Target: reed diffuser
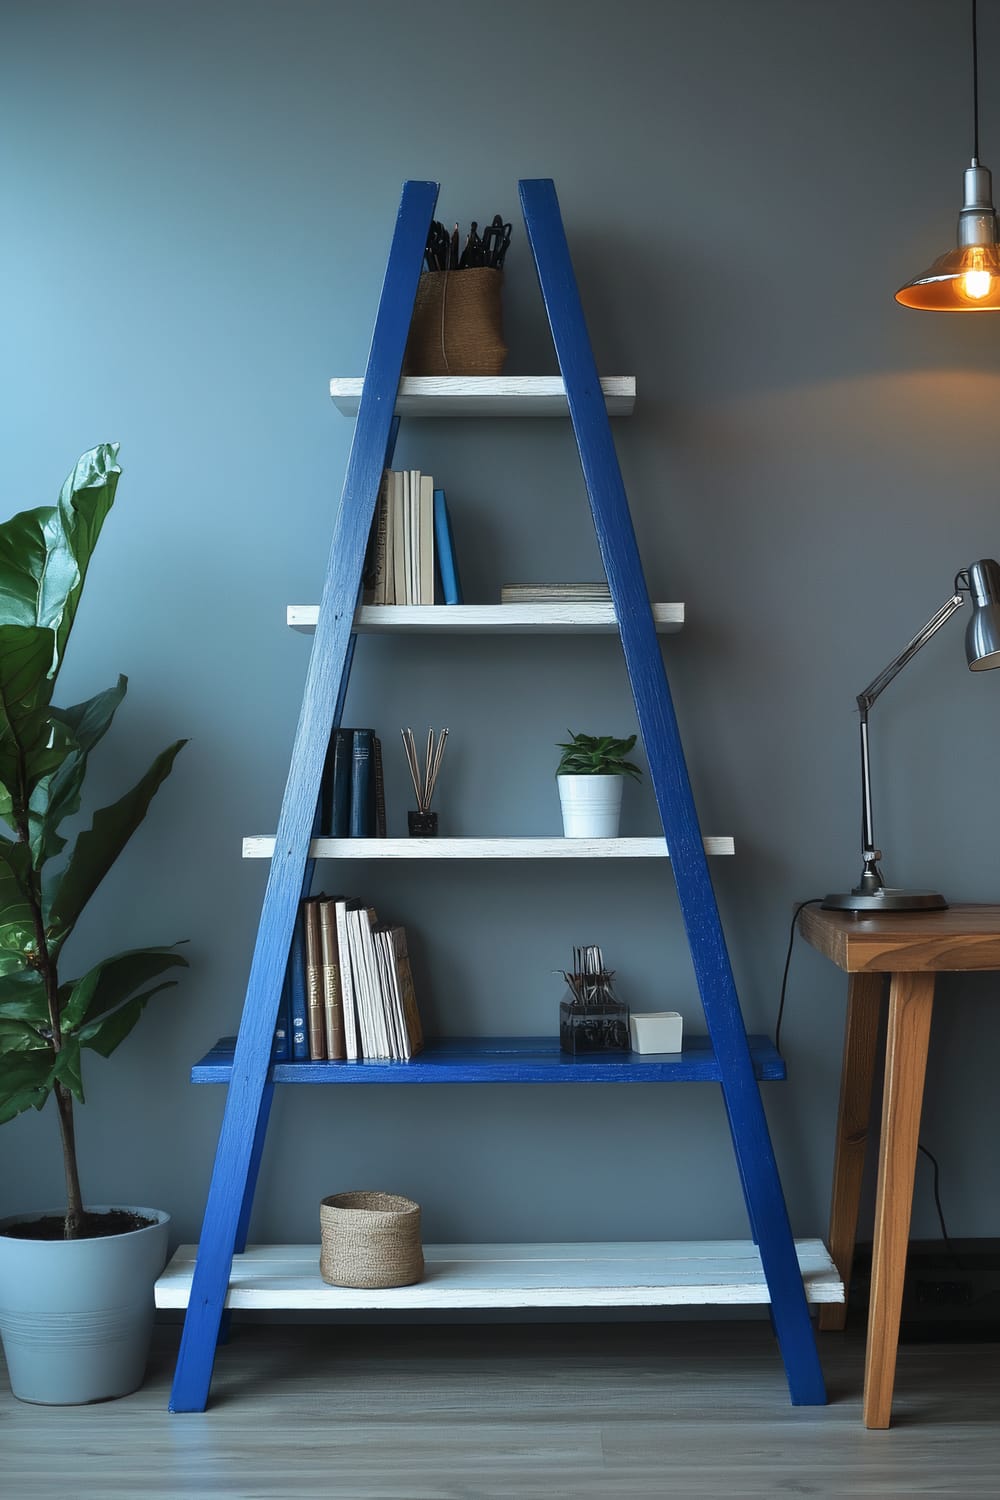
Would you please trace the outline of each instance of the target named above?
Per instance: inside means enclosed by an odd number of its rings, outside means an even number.
[[[428,728],[423,767],[421,768],[416,744],[412,729],[406,728],[401,731],[406,757],[417,802],[417,809],[408,812],[408,827],[410,835],[416,837],[437,837],[438,819],[436,811],[431,811],[431,803],[442,761],[449,730],[445,728],[436,736],[432,729]]]
[[[600,946],[573,947],[574,965],[571,971],[562,971],[568,987],[568,994],[560,1004],[560,1048],[573,1055],[605,1051],[626,1052],[631,1050],[629,1031],[629,1008],[615,997],[613,986],[614,972],[606,970]]]

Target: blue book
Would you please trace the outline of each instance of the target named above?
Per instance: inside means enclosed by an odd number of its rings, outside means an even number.
[[[441,597],[445,605],[458,605],[464,602],[444,489],[436,489],[434,493],[434,524],[435,556]]]
[[[272,1046],[271,1058],[273,1062],[288,1061],[291,1057],[291,1009],[289,969],[287,968],[283,982]]]
[[[354,729],[353,737],[352,769],[350,803],[350,837],[373,837],[375,832],[375,773],[373,748],[374,732],[370,729]]]
[[[320,815],[319,836],[332,837],[349,837],[350,824],[353,730],[346,728],[337,728],[332,733],[325,762],[320,797]]]
[[[310,1060],[308,1027],[303,914],[300,906],[294,927],[287,974],[290,999],[290,1027],[291,1055],[294,1060]]]

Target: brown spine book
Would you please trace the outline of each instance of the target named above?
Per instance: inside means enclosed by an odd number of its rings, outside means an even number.
[[[423,1031],[417,1004],[407,945],[405,928],[396,925],[392,929],[393,948],[404,1021],[412,1055],[422,1050],[424,1045]]]
[[[318,903],[320,929],[326,1052],[327,1060],[345,1060],[347,1055],[345,1040],[344,1020],[336,924],[336,900],[323,897]]]
[[[310,1060],[326,1060],[326,1051],[322,957],[322,944],[319,905],[320,897],[310,897],[303,901],[305,933],[305,968]]]

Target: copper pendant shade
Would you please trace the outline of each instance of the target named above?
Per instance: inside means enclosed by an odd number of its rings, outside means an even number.
[[[977,1],[972,0],[972,43],[974,140],[972,160],[964,175],[964,198],[958,221],[957,247],[938,257],[931,266],[903,286],[895,295],[895,300],[904,306],[922,310],[961,312],[1000,310],[1000,250],[997,215],[993,204],[991,172],[978,160],[979,139]]]

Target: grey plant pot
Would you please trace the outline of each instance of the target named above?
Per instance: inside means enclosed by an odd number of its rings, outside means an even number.
[[[140,1387],[144,1378],[154,1313],[153,1284],[165,1265],[170,1216],[161,1210],[129,1206],[127,1210],[156,1221],[148,1227],[120,1235],[70,1241],[43,1241],[11,1238],[2,1233],[8,1225],[50,1216],[38,1213],[15,1215],[0,1220],[0,1329],[14,1395],[24,1401],[50,1405],[80,1404],[122,1396]]]

